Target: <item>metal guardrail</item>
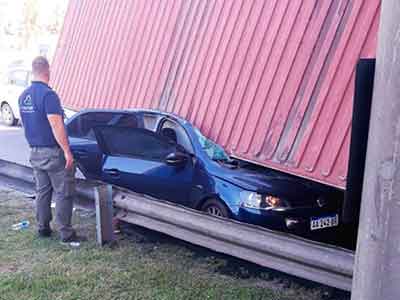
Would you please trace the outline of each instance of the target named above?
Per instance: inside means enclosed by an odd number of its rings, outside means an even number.
[[[32,168],[11,162],[0,159],[0,182],[1,182],[28,195],[34,195],[35,185]]]
[[[225,219],[216,218],[194,210],[133,193],[118,188],[114,195],[114,205],[122,210],[117,215],[119,219],[164,233],[189,242],[220,252],[244,259],[266,267],[272,268],[280,271],[345,290],[351,290],[352,272],[354,260],[354,254],[350,251],[313,242],[284,233],[276,232],[255,226]]]
[[[26,166],[0,159],[0,182],[28,195],[29,196],[33,196],[35,192],[35,183],[34,179],[33,170],[31,167]],[[87,208],[94,208],[95,190],[94,188],[104,183],[89,181],[77,178],[76,190],[80,200],[78,204],[80,207]]]
[[[310,280],[345,290],[351,290],[353,268],[354,262],[354,253],[347,250],[303,239],[289,234],[272,231],[260,227],[225,219],[216,218],[188,208],[158,200],[123,189],[115,187],[113,191],[113,198],[114,206],[118,209],[117,218],[138,225],[223,253],[253,262],[257,264]],[[0,160],[0,174],[8,176],[13,175],[15,180],[20,181],[31,177],[18,173],[28,168]],[[78,181],[78,194],[93,199],[95,194],[94,189],[99,184],[85,181]],[[6,170],[7,174],[2,173]]]

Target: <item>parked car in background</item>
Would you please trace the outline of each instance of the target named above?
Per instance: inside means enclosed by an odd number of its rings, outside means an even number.
[[[97,179],[141,193],[203,211],[218,217],[224,217],[273,229],[297,234],[308,237],[322,236],[337,229],[339,225],[339,214],[341,207],[341,192],[334,189],[271,170],[258,168],[251,164],[230,158],[222,147],[207,138],[195,127],[187,121],[171,114],[148,110],[87,110],[76,114],[66,124],[72,151],[82,173],[89,179]]]
[[[23,66],[19,66],[8,70],[3,81],[0,86],[0,105],[1,117],[4,123],[9,126],[12,126],[17,124],[20,117],[18,105],[18,99],[21,94],[26,87],[30,84],[31,78],[31,70]]]

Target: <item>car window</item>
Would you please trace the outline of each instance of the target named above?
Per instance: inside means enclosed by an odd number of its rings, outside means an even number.
[[[0,74],[2,74],[2,75],[1,78],[1,83],[4,84],[8,84],[9,82],[9,78],[8,74],[4,74],[3,75],[0,70]]]
[[[157,130],[157,124],[159,117],[155,115],[149,114],[144,114],[143,117],[144,128],[154,132]]]
[[[133,128],[137,128],[138,126],[138,122],[137,117],[131,114],[120,114],[118,115],[117,115],[107,124],[122,127]]]
[[[167,155],[175,151],[176,147],[167,140],[153,132],[146,129],[140,128],[133,129],[122,127],[110,126],[94,128],[100,145],[106,154],[114,156],[122,156],[133,157],[151,160],[164,160]]]
[[[23,70],[17,70],[9,73],[8,83],[14,85],[18,86],[25,87],[28,85],[28,73],[30,72]]]
[[[164,136],[184,148],[187,152],[192,153],[194,153],[193,147],[190,139],[183,127],[173,121],[169,120],[165,120],[162,124],[160,130],[160,135]]]
[[[131,114],[111,112],[90,112],[75,117],[68,123],[67,128],[68,135],[71,137],[80,138],[96,141],[96,137],[93,128],[98,127],[96,126],[112,125],[129,128],[138,128],[138,121],[135,115]]]
[[[202,148],[211,159],[217,161],[227,161],[229,160],[229,156],[221,146],[208,139],[201,133],[199,129],[195,128],[194,129],[195,133]]]

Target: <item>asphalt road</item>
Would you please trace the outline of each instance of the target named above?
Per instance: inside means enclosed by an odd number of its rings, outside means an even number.
[[[30,166],[29,159],[29,147],[25,139],[23,129],[20,125],[11,127],[4,125],[0,115],[0,159],[6,160],[24,165]],[[72,116],[75,112],[66,108],[63,109],[68,117]]]
[[[30,167],[29,156],[29,147],[25,139],[24,134],[23,128],[20,126],[15,126],[9,127],[3,124],[0,117],[0,159],[1,159],[28,166]],[[76,176],[78,178],[84,178],[83,174],[77,169]]]
[[[6,160],[25,165],[29,165],[29,147],[25,139],[23,129],[21,126],[15,126],[11,127],[5,126],[0,120],[0,159]]]

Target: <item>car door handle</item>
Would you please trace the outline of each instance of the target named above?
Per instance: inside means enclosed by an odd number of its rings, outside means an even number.
[[[120,171],[117,169],[105,169],[104,172],[105,173],[110,176],[115,177],[119,177],[120,175]]]
[[[72,154],[78,158],[87,158],[88,156],[88,152],[83,150],[73,150],[72,152],[74,153]]]

